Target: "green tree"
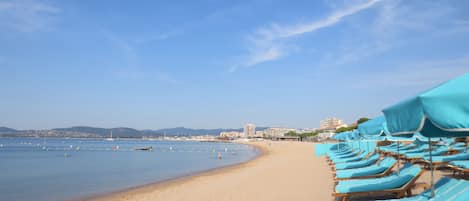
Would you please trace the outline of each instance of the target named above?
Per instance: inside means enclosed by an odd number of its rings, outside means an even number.
[[[286,133],[285,136],[298,136],[298,134],[294,131],[290,131]]]
[[[355,129],[354,126],[350,126],[352,127],[343,127],[336,129],[336,133],[338,133],[342,132],[351,131]]]
[[[358,125],[367,121],[370,120],[370,119],[366,117],[363,117],[357,120],[357,125]]]

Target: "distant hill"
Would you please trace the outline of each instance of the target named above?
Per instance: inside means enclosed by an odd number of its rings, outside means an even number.
[[[244,129],[240,128],[232,128],[226,129],[222,128],[212,129],[196,129],[181,127],[159,129],[157,130],[139,130],[131,128],[124,127],[112,128],[104,128],[81,126],[74,126],[76,127],[62,128],[57,128],[45,130],[17,130],[5,127],[0,127],[0,136],[11,137],[37,137],[39,136],[56,137],[110,137],[111,130],[113,137],[122,137],[120,138],[133,137],[138,138],[146,136],[149,137],[156,137],[165,135],[168,136],[181,136],[204,135],[218,135],[222,132],[231,131],[236,131],[240,132]],[[264,130],[269,127],[259,127],[255,130]]]
[[[13,133],[18,131],[16,130],[11,128],[5,127],[0,127],[0,132],[6,132]]]
[[[141,131],[135,129],[122,127],[116,128],[110,128],[110,129],[106,128],[87,127],[85,126],[76,126],[78,127],[62,128],[56,128],[51,130],[59,132],[76,133],[82,133],[93,134],[102,137],[109,137],[111,133],[111,130],[112,130],[113,137],[139,137],[143,136]]]

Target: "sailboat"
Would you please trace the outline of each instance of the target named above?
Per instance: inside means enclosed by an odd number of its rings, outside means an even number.
[[[112,135],[112,130],[111,128],[110,137],[111,138],[107,138],[104,140],[109,141],[114,141],[114,139]]]

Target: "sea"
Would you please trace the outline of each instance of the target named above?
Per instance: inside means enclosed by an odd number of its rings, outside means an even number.
[[[155,141],[135,139],[118,139],[111,141],[103,139],[76,139],[54,138],[0,138],[0,200],[11,201],[58,201],[81,200],[113,192],[190,175],[213,169],[240,163],[253,159],[259,155],[259,150],[249,145],[233,143],[186,141]],[[152,151],[140,151],[134,149],[152,146]]]

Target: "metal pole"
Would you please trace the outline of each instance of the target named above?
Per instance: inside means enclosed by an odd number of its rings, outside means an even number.
[[[400,151],[400,145],[398,140],[397,142],[397,158],[398,160],[397,161],[398,165],[397,163],[398,167],[398,176],[400,173],[400,153],[399,155]]]
[[[435,194],[434,181],[433,163],[432,158],[432,146],[431,139],[432,138],[428,137],[428,141],[430,150],[430,162],[431,178],[431,197],[433,198]]]

